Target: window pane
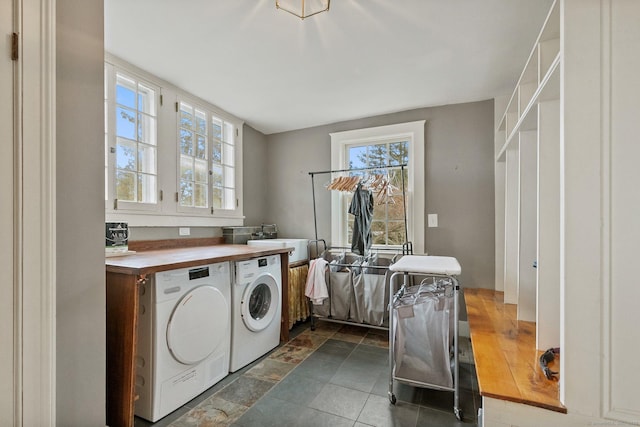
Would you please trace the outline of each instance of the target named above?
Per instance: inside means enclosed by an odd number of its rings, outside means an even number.
[[[180,163],[181,169],[180,176],[181,174],[181,179],[186,181],[190,181],[190,182],[194,180],[193,161],[191,157],[181,156]]]
[[[116,169],[136,170],[136,142],[130,141],[124,139],[118,138],[116,146]]]
[[[220,209],[222,206],[222,189],[220,188],[215,187],[213,188],[212,201],[212,207],[215,209]]]
[[[223,181],[222,168],[223,167],[214,165],[212,168],[212,184],[213,186],[217,186],[219,187],[223,185]]]
[[[134,140],[136,139],[135,130],[136,132],[136,113],[132,110],[127,109],[120,107],[116,107],[116,134],[118,137],[122,137]]]
[[[180,129],[180,141],[181,153],[189,155],[189,156],[193,156],[193,132],[185,129]]]
[[[224,185],[228,187],[234,187],[235,189],[235,169],[231,167],[225,166],[224,167]]]
[[[408,141],[401,142],[391,143],[389,147],[389,164],[392,165],[408,164]]]
[[[372,239],[372,243],[375,245],[382,245],[386,244],[386,226],[385,222],[381,221],[372,221],[371,231]]]
[[[374,204],[374,209],[373,220],[386,220],[386,205],[384,204],[376,204],[378,203]]]
[[[156,129],[155,118],[139,113],[138,116],[138,141],[146,143],[155,145],[157,140],[156,135]]]
[[[224,125],[224,137],[223,141],[233,145],[234,142],[234,129],[232,124],[225,122]]]
[[[193,183],[191,182],[181,180],[180,185],[180,204],[183,206],[193,206]]]
[[[195,181],[198,182],[204,183],[206,184],[208,180],[208,173],[207,162],[205,161],[196,159],[195,162]]]
[[[193,108],[188,105],[180,102],[180,126],[185,128],[192,129],[193,127]]]
[[[156,115],[155,100],[155,92],[154,90],[143,85],[139,83],[138,88],[138,110],[147,114],[154,116]]]
[[[201,158],[202,159],[206,159],[207,157],[207,147],[206,136],[200,134],[196,134],[196,148],[195,157]]]
[[[196,125],[195,130],[200,133],[205,134],[206,134],[206,114],[200,110],[196,110]]]
[[[348,157],[349,169],[360,168],[367,167],[366,147],[361,146],[359,147],[349,147]]]
[[[135,197],[136,187],[136,176],[135,172],[120,171],[116,171],[116,197],[118,200],[129,201],[136,201],[136,195]]]
[[[404,221],[390,221],[388,224],[388,245],[401,245],[406,242],[405,233]]]
[[[233,209],[236,207],[235,204],[235,190],[230,188],[224,188],[224,209]]]
[[[220,142],[214,141],[213,143],[213,147],[212,160],[217,163],[221,163],[222,161],[222,147]]]
[[[389,220],[404,220],[404,213],[403,196],[398,192],[393,196],[388,198],[387,207]]]
[[[145,173],[152,174],[156,174],[156,149],[155,147],[143,144],[138,144],[138,171]]]
[[[212,134],[213,138],[218,140],[222,140],[222,122],[221,120],[216,118],[212,118]]]
[[[234,166],[234,146],[229,144],[222,144],[223,146],[223,164],[232,166],[233,164]]]
[[[386,144],[378,144],[374,145],[368,147],[368,151],[367,155],[368,159],[368,167],[379,166],[387,166],[387,149]]]
[[[195,184],[194,205],[196,207],[200,207],[205,208],[208,206],[207,199],[207,184]]]
[[[149,203],[156,203],[157,187],[156,183],[157,181],[156,176],[152,175],[142,174],[138,174],[138,202]]]
[[[118,74],[116,84],[116,103],[128,107],[132,109],[136,109],[135,82],[123,76]]]

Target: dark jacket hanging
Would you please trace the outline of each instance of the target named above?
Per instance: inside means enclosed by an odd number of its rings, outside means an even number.
[[[371,225],[373,214],[373,196],[370,190],[364,189],[359,182],[354,193],[348,212],[354,216],[354,224],[352,242],[352,252],[362,255],[366,255],[372,244],[371,233]]]

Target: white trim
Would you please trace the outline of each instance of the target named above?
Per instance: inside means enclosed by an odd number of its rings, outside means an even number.
[[[17,29],[21,36],[21,50],[18,66],[20,77],[18,111],[16,195],[16,259],[18,298],[16,306],[18,363],[21,375],[17,390],[19,406],[15,425],[29,425],[50,426],[55,425],[56,360],[55,356],[56,276],[55,258],[56,188],[55,138],[56,74],[55,43],[55,0],[18,0],[22,12]]]
[[[406,188],[407,202],[407,218],[408,238],[413,244],[414,252],[420,254],[425,252],[425,234],[424,230],[425,200],[425,141],[424,136],[426,120],[331,133],[331,169],[344,169],[345,153],[343,147],[350,144],[365,143],[373,143],[394,138],[406,138],[410,141],[409,148],[409,181]],[[346,243],[341,241],[341,236],[345,235],[343,228],[345,211],[341,206],[341,199],[336,191],[331,193],[331,203],[332,217],[338,221],[331,221],[331,242],[336,245],[343,245]]]
[[[176,215],[167,214],[128,212],[124,213],[120,212],[107,212],[105,215],[105,221],[110,222],[127,222],[129,227],[204,227],[243,226],[244,216],[213,216],[209,214],[200,216]]]

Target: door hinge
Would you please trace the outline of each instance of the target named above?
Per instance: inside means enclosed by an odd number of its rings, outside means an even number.
[[[118,206],[118,199],[114,199],[114,204],[113,209],[116,210],[117,210]]]
[[[236,128],[236,136],[239,136],[239,130],[240,129]]]
[[[212,206],[210,209],[212,216],[214,213],[214,209]]]
[[[177,191],[175,194],[175,201],[178,202],[179,202],[179,194]]]
[[[159,98],[160,106],[164,105],[163,104],[163,96],[161,93]]]
[[[179,111],[179,107],[178,102],[175,102],[175,111],[177,112]]]
[[[18,33],[12,33],[11,38],[11,60],[16,61],[19,59],[19,37]]]
[[[236,207],[239,207],[239,199],[236,199]]]
[[[163,190],[160,190],[159,195],[159,200],[162,201],[163,201]]]

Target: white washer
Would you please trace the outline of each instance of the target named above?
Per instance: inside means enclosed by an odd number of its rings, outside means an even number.
[[[199,267],[160,272],[140,288],[140,302],[138,336],[138,353],[136,359],[136,394],[140,395],[135,405],[135,414],[150,421],[154,422],[180,407],[228,375],[229,369],[230,347],[231,275],[229,261]]]
[[[270,351],[279,344],[281,316],[281,264],[279,254],[245,261],[236,262],[235,279],[232,289],[232,323],[230,371],[235,372]]]

